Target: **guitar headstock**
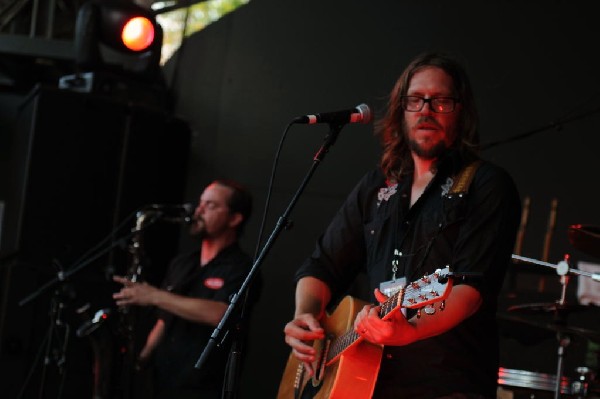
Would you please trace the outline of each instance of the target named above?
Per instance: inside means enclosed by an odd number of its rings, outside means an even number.
[[[436,270],[434,273],[424,276],[408,284],[401,290],[389,298],[384,307],[390,310],[383,312],[386,313],[393,308],[399,307],[415,309],[416,308],[421,308],[439,301],[443,301],[449,295],[452,284],[452,280],[449,278],[450,274],[449,265],[444,268]]]
[[[422,277],[410,283],[404,288],[403,292],[397,293],[402,296],[402,301],[400,305],[402,307],[414,309],[423,307],[446,299],[450,292],[451,284],[452,280],[449,278],[450,274],[449,265],[442,269],[438,269],[433,273]]]

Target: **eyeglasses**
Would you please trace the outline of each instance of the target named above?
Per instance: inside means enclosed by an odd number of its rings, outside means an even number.
[[[413,112],[417,112],[421,111],[426,103],[429,103],[430,108],[433,112],[440,113],[450,113],[454,111],[456,104],[461,100],[451,97],[441,97],[425,98],[418,96],[401,96],[401,102],[402,108],[406,111]]]

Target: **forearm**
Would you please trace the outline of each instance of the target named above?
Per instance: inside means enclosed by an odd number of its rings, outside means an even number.
[[[304,277],[298,281],[296,288],[295,301],[296,301],[295,316],[308,313],[314,315],[317,319],[321,319],[325,313],[325,309],[331,298],[331,292],[328,286],[324,282],[313,277]]]
[[[466,285],[459,285],[452,288],[452,291],[446,300],[445,306],[444,310],[439,310],[439,304],[435,304],[436,312],[432,315],[428,315],[423,312],[420,317],[414,316],[407,323],[406,328],[401,329],[397,337],[397,341],[394,345],[404,345],[424,339],[439,335],[455,327],[460,323],[475,313],[481,305],[482,299],[478,291],[473,287]]]
[[[190,321],[214,326],[218,325],[228,306],[225,302],[182,296],[153,286],[145,283],[140,283],[132,282],[123,277],[117,276],[113,276],[113,280],[125,286],[112,296],[116,301],[118,306],[128,306],[132,305],[145,306],[155,306],[163,310]]]
[[[292,347],[294,355],[303,363],[310,376],[314,373],[312,362],[314,362],[316,353],[311,343],[312,341],[324,338],[324,331],[320,323],[321,320],[325,314],[325,308],[331,297],[330,291],[327,285],[322,281],[312,277],[303,277],[297,283],[295,296],[296,304],[295,315],[293,320],[286,324],[284,330],[286,343]]]
[[[391,346],[401,346],[408,345],[421,340],[442,334],[452,329],[476,312],[482,304],[481,294],[473,287],[466,285],[460,285],[454,287],[447,298],[444,310],[439,310],[439,305],[436,305],[436,312],[432,314],[423,313],[420,317],[414,316],[408,321],[401,312],[397,311],[391,314],[389,318],[381,319],[379,306],[367,305],[358,313],[354,323],[354,330],[372,343]],[[377,290],[375,294],[381,303],[386,298]]]
[[[205,299],[187,297],[179,295],[163,290],[158,290],[153,299],[153,305],[163,310],[190,321],[206,324],[213,326],[217,326],[227,309],[228,305],[223,302]]]

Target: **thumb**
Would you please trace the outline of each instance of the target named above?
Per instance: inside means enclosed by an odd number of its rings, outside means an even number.
[[[374,293],[376,298],[379,303],[382,303],[388,300],[389,297],[381,292],[378,288],[375,288]]]

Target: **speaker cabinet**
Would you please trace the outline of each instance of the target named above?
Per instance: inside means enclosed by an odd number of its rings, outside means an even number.
[[[0,167],[0,200],[3,205],[3,222],[0,246],[2,286],[0,374],[4,391],[14,398],[21,391],[26,398],[45,390],[50,398],[62,391],[63,397],[85,397],[92,394],[92,354],[90,342],[84,337],[79,338],[73,333],[84,320],[82,307],[87,304],[90,310],[115,307],[111,295],[118,288],[110,280],[110,274],[127,272],[129,234],[135,225],[135,211],[150,203],[180,203],[184,192],[190,139],[190,131],[186,123],[160,110],[137,104],[114,101],[109,98],[51,88],[38,87],[15,107],[13,133],[3,139],[6,145]],[[180,227],[174,226],[148,232],[147,252],[158,266],[147,269],[150,280],[160,274],[166,262],[176,250]]]

